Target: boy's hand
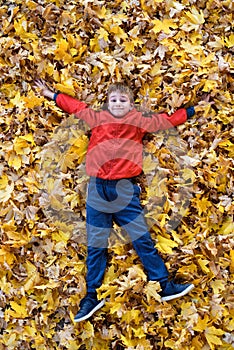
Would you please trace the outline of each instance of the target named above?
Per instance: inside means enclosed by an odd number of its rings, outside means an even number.
[[[54,97],[54,92],[49,89],[46,84],[42,79],[36,79],[34,83],[34,88],[39,88],[40,92],[42,95],[51,99],[55,98]]]

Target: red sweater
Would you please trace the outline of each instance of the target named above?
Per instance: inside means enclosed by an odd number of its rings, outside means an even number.
[[[159,130],[164,130],[183,123],[187,120],[187,114],[186,109],[182,108],[178,110],[170,116],[166,113],[154,114],[149,118],[144,116],[134,108],[122,118],[116,118],[107,110],[95,111],[87,106],[85,103],[64,94],[58,94],[56,98],[56,104],[63,110],[71,114],[75,114],[77,118],[84,120],[88,124],[92,131],[86,158],[86,170],[88,175],[111,180],[125,178],[130,178],[139,175],[142,171],[142,165],[143,161],[142,156],[143,147],[142,140],[145,134],[149,132],[155,132]]]

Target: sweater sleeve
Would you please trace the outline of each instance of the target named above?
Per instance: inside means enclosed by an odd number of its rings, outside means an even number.
[[[75,114],[84,109],[88,107],[88,105],[87,104],[72,97],[68,95],[62,93],[58,93],[60,94],[55,95],[55,101],[58,106],[59,107],[64,111],[70,114]]]
[[[89,108],[87,104],[74,98],[70,96],[65,94],[60,93],[56,96],[55,97],[55,101],[58,106],[59,107],[64,111],[70,114],[74,114],[78,119],[82,119],[83,120],[92,128],[98,125],[98,113],[95,113],[94,109]]]
[[[187,111],[185,108],[181,108],[177,110],[177,111],[170,115],[166,113],[153,114],[151,117],[143,117],[142,120],[142,124],[143,130],[144,128],[146,132],[154,132],[160,130],[165,130],[184,123],[187,119]]]

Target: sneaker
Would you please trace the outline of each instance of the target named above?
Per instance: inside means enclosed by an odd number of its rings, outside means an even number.
[[[176,284],[176,283],[172,281],[168,281],[164,286],[163,284],[162,290],[159,294],[161,295],[161,301],[167,301],[175,299],[185,295],[191,291],[195,286],[192,284]]]
[[[85,320],[89,318],[99,309],[105,304],[105,299],[99,300],[97,299],[96,294],[97,293],[89,293],[81,300],[80,305],[80,309],[76,315],[74,319],[74,322],[80,322]]]

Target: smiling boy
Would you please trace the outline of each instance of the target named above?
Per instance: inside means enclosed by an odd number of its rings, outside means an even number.
[[[133,110],[133,98],[131,95],[130,91],[127,91],[130,89],[124,88],[120,89],[120,85],[118,90],[116,90],[116,87],[112,86],[109,89],[108,94],[109,98],[108,99],[108,109],[109,111],[114,117],[119,118],[124,117],[132,108]]]
[[[34,85],[39,88],[44,96],[55,100],[56,104],[65,112],[74,114],[80,119],[86,121],[92,132],[86,156],[86,170],[90,178],[87,197],[86,211],[87,239],[88,243],[87,258],[87,273],[86,277],[87,293],[80,303],[80,308],[73,321],[78,322],[88,319],[96,311],[104,305],[105,300],[98,300],[96,291],[101,285],[106,268],[108,239],[114,222],[127,232],[150,280],[159,282],[161,287],[161,301],[168,301],[182,296],[188,293],[194,288],[194,284],[180,284],[168,280],[169,275],[165,265],[156,248],[147,227],[140,202],[140,188],[135,182],[135,177],[142,173],[142,152],[143,148],[142,139],[146,133],[170,128],[183,123],[195,114],[193,106],[187,109],[181,108],[170,116],[165,113],[158,114],[154,113],[146,117],[134,108],[134,100],[132,90],[124,84],[118,83],[110,85],[107,96],[107,110],[95,111],[82,102],[65,94],[56,94],[48,88],[43,81],[37,80]]]

